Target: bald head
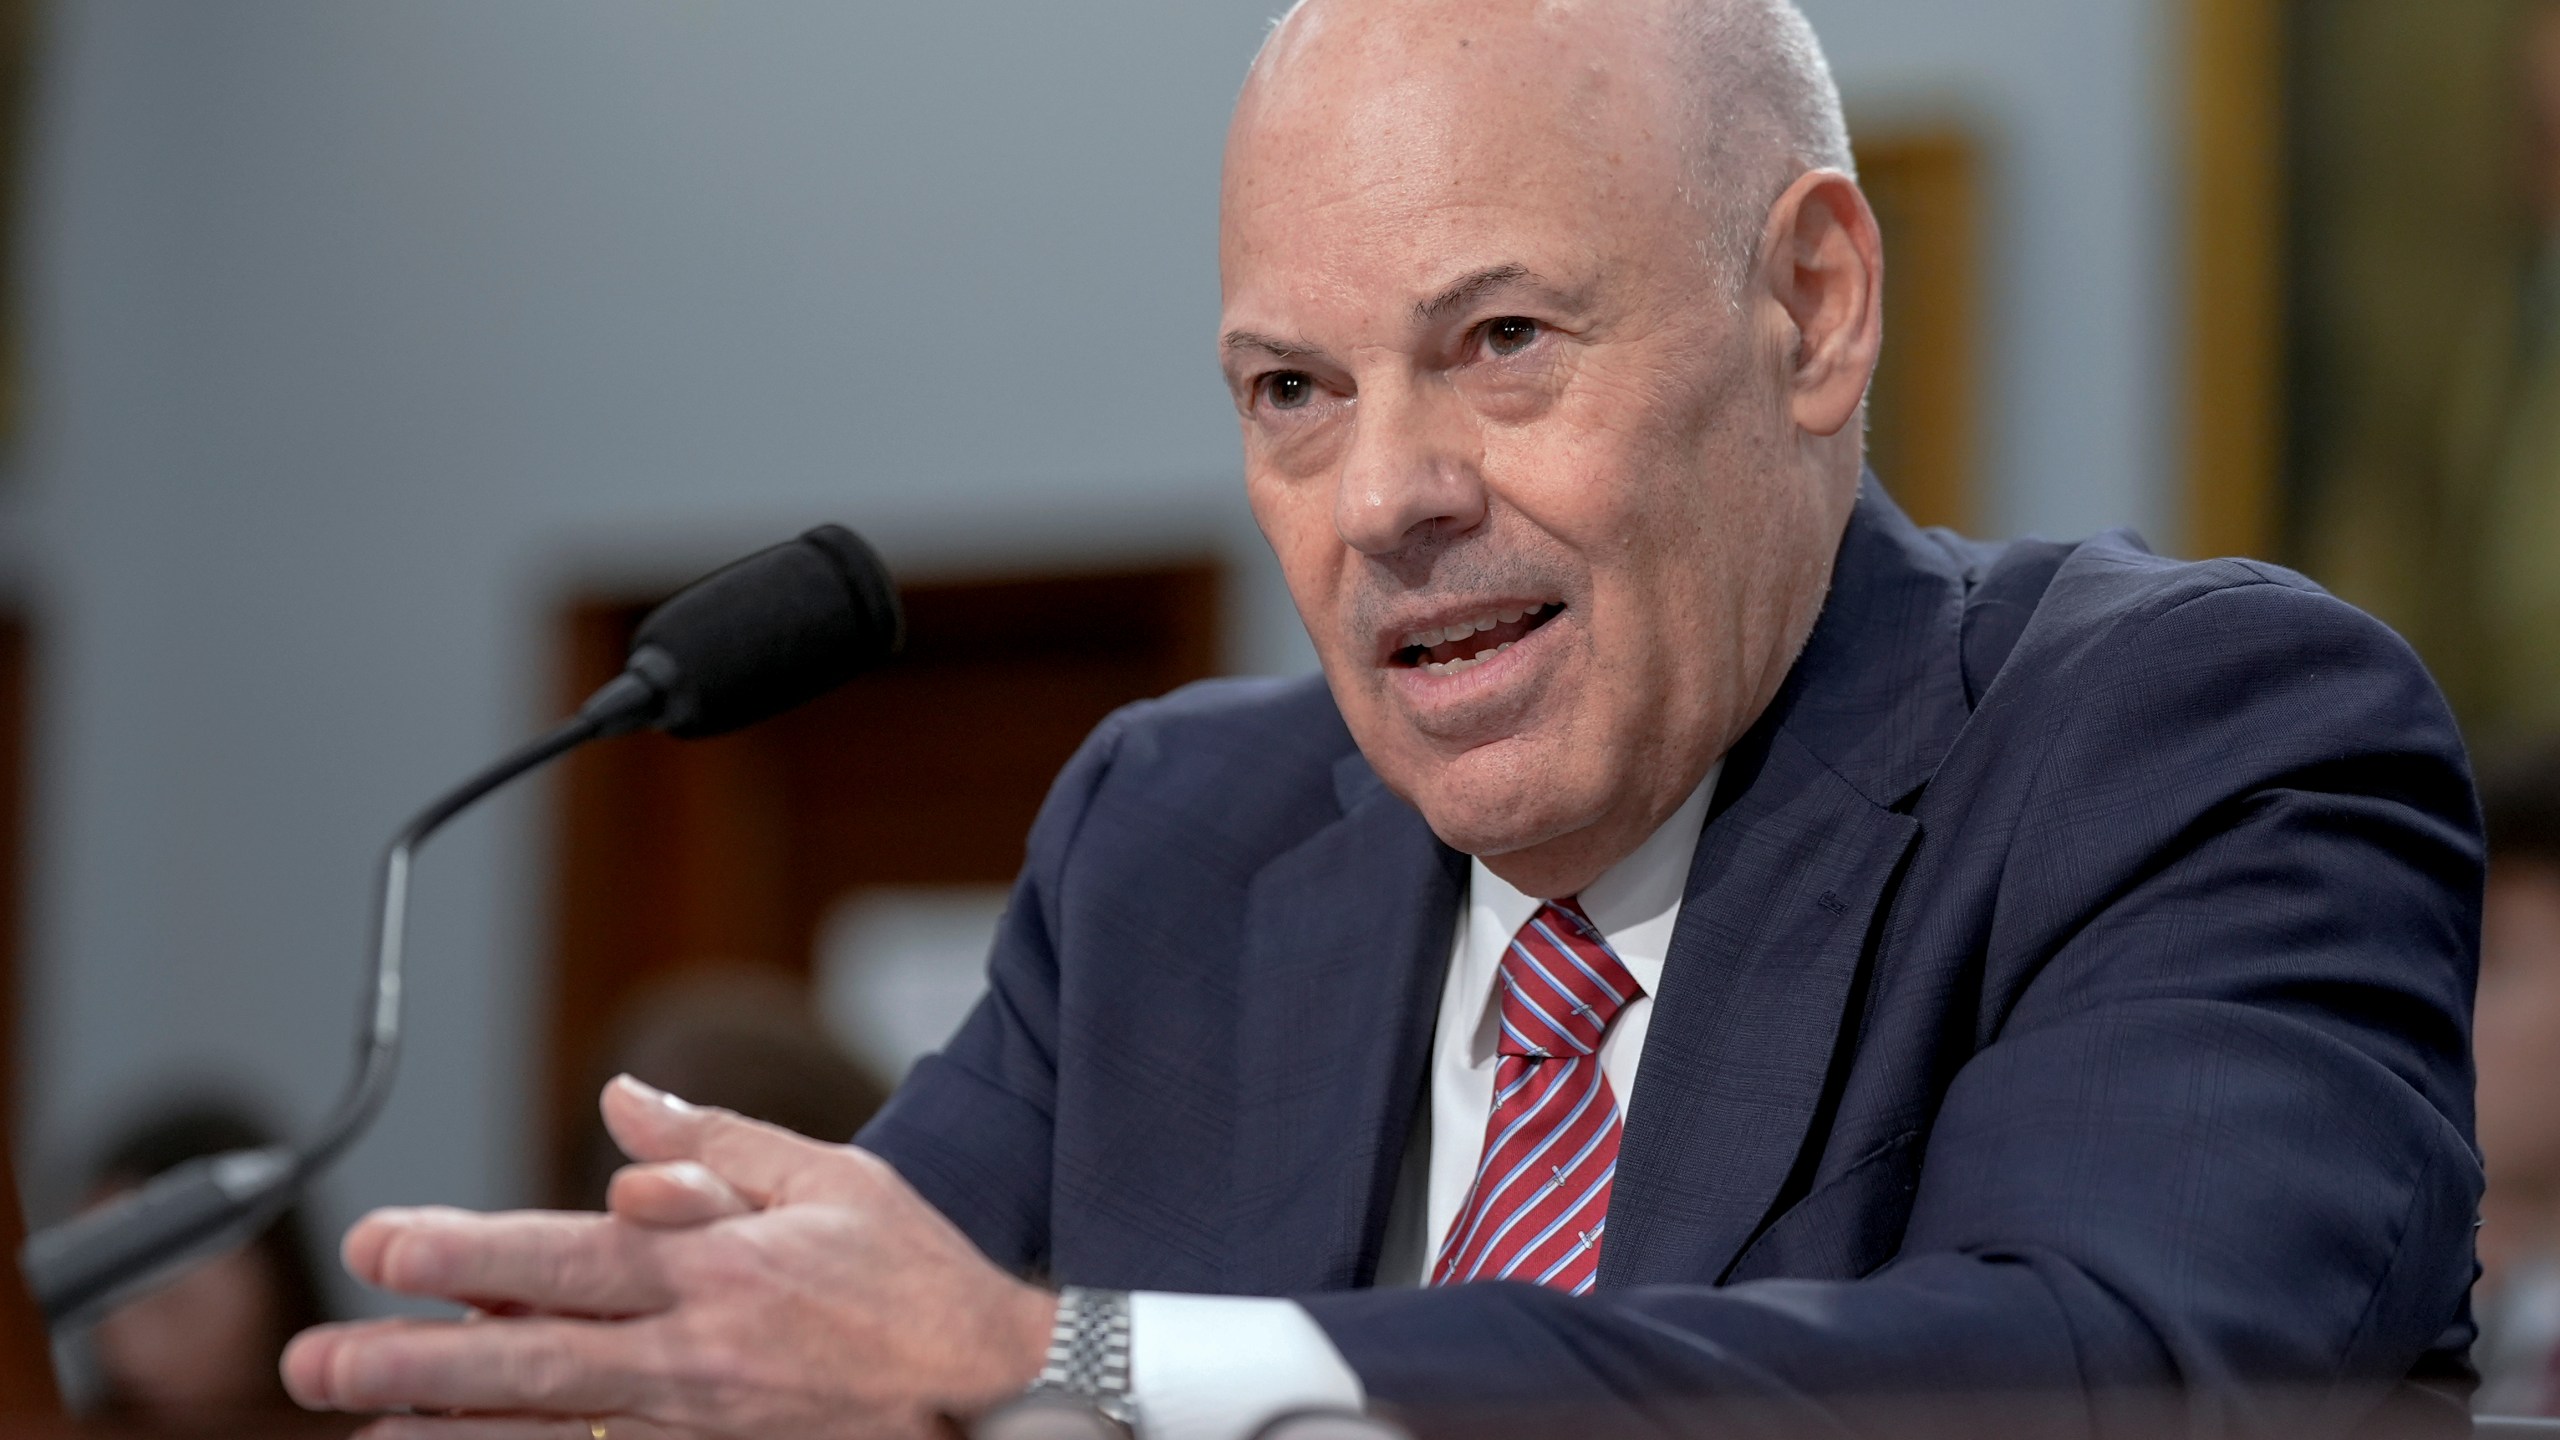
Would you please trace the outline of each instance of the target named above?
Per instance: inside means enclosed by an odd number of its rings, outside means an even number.
[[[1538,0],[1527,4],[1462,0],[1299,0],[1274,27],[1249,74],[1239,121],[1270,98],[1269,88],[1306,80],[1331,47],[1348,43],[1385,55],[1418,34],[1450,25],[1490,35],[1514,27],[1577,51],[1586,65],[1614,52],[1640,75],[1680,164],[1661,178],[1682,191],[1701,221],[1701,241],[1728,283],[1738,283],[1757,251],[1768,208],[1795,178],[1817,168],[1855,176],[1855,164],[1838,87],[1814,30],[1792,0]]]
[[[1697,148],[1696,174],[1717,236],[1740,272],[1755,252],[1768,208],[1800,174],[1818,168],[1854,175],[1854,160],[1837,85],[1811,26],[1791,0],[1677,0],[1685,35],[1683,76]]]

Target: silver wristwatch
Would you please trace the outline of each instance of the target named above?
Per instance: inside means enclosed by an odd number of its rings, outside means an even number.
[[[1061,1290],[1045,1365],[1027,1394],[1059,1397],[1090,1406],[1097,1413],[1136,1433],[1139,1421],[1130,1381],[1130,1298],[1129,1293],[1068,1286]]]

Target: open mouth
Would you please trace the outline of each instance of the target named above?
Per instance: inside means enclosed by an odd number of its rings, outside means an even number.
[[[1564,612],[1566,607],[1561,601],[1531,608],[1513,607],[1497,608],[1475,618],[1406,635],[1391,656],[1392,663],[1436,675],[1452,675],[1486,662]]]

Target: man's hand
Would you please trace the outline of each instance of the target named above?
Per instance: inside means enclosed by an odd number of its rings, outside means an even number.
[[[284,1355],[285,1382],[297,1400],[315,1408],[509,1418],[384,1420],[367,1436],[587,1440],[590,1420],[605,1420],[615,1440],[671,1433],[776,1440],[804,1437],[912,1437],[936,1434],[1019,1393],[1040,1369],[1055,1311],[1055,1297],[1000,1272],[877,1157],[680,1101],[623,1077],[605,1090],[607,1127],[637,1163],[615,1179],[612,1215],[379,1210],[348,1232],[343,1254],[356,1277],[391,1291],[458,1301],[486,1312],[463,1322],[388,1321],[321,1327],[298,1338]]]

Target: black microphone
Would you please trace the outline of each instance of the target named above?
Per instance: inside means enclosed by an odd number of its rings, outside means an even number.
[[[590,741],[653,727],[684,739],[713,736],[756,723],[825,693],[895,654],[903,640],[903,617],[894,585],[878,555],[853,532],[828,524],[734,563],[686,587],[646,617],[636,633],[625,671],[590,697],[571,720],[467,780],[418,814],[394,836],[382,860],[370,971],[355,1078],[317,1138],[298,1148],[279,1145],[212,1156],[177,1167],[126,1196],[32,1236],[21,1251],[22,1272],[37,1303],[55,1330],[76,1326],[253,1237],[287,1207],[303,1185],[343,1154],[377,1114],[389,1092],[400,1040],[402,966],[409,874],[416,850],[443,825],[497,789]]]

